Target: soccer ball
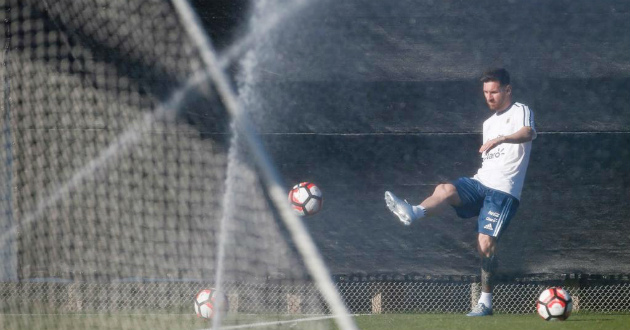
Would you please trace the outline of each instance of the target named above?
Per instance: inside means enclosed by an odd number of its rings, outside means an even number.
[[[565,320],[570,316],[572,309],[572,299],[567,291],[560,287],[552,287],[543,291],[540,296],[537,303],[537,310],[539,315],[544,319],[548,321]]]
[[[295,213],[301,216],[310,216],[320,211],[322,207],[323,199],[321,190],[314,184],[309,182],[303,182],[294,186],[289,193],[288,198]]]
[[[197,316],[207,319],[211,319],[215,316],[218,311],[223,313],[228,311],[228,303],[227,296],[223,293],[212,288],[213,289],[203,289],[198,292],[195,296],[194,303],[194,308]]]

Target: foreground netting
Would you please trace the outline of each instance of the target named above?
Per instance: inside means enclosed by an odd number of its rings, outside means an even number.
[[[284,222],[268,181],[252,154],[252,141],[232,119],[237,109],[224,106],[231,90],[216,88],[222,77],[207,71],[214,64],[220,71],[248,60],[241,73],[246,76],[257,56],[246,54],[249,42],[260,37],[244,36],[216,63],[208,46],[193,34],[195,22],[182,17],[180,8],[166,1],[6,0],[2,2],[2,103],[0,149],[0,252],[0,324],[2,329],[185,329],[249,327],[324,329],[336,327],[331,296],[338,292],[351,313],[459,313],[469,311],[479,287],[468,282],[396,281],[338,282],[331,295],[312,263],[317,254],[304,257],[303,238],[293,239],[295,230]],[[575,311],[628,312],[628,283],[618,283],[568,289],[576,300]],[[498,313],[533,313],[535,298],[545,285],[535,283],[505,284],[496,287],[495,308]],[[193,315],[193,296],[202,288],[218,287],[227,295],[230,311],[214,324]],[[261,107],[253,98],[263,92],[249,91],[246,77],[235,82],[245,107]],[[281,18],[268,14],[272,18],[255,26],[259,34]]]
[[[334,314],[346,320],[336,326],[353,328],[336,293],[326,272],[316,252],[303,250],[308,237],[292,238],[300,228],[294,217],[287,227],[281,206],[278,210],[277,185],[268,165],[251,155],[265,152],[252,147],[255,136],[234,104],[231,84],[221,72],[238,61],[239,49],[218,60],[200,29],[186,1],[29,1],[7,0],[2,2],[4,45],[2,75],[3,80],[2,117],[2,209],[0,238],[2,271],[2,329],[79,329],[105,327],[143,329],[201,328],[257,325],[278,328],[328,329],[335,326]],[[199,289],[216,288],[227,294],[230,310],[211,321],[196,318],[192,301]],[[295,294],[307,286],[310,297]]]

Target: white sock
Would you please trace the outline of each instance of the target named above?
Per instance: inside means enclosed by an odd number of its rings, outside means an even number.
[[[425,217],[426,213],[426,209],[420,205],[416,205],[418,206],[412,206],[412,210],[415,220]]]
[[[486,307],[491,309],[492,307],[492,293],[481,292],[481,297],[480,295],[479,303],[483,303]]]

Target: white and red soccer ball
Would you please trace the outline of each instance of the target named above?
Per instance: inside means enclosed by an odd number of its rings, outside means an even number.
[[[536,307],[539,315],[544,319],[548,321],[565,320],[570,316],[572,310],[573,302],[571,297],[567,291],[560,287],[552,287],[543,291],[538,299]]]
[[[303,182],[294,186],[289,193],[288,199],[295,213],[301,216],[309,216],[315,214],[321,210],[323,202],[322,192],[316,185],[310,182]]]
[[[209,319],[213,318],[218,312],[223,313],[227,312],[229,308],[227,296],[223,293],[212,288],[213,289],[203,289],[198,292],[195,296],[194,303],[194,308],[197,316],[202,318]]]

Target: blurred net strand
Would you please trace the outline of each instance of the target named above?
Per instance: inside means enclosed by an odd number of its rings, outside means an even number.
[[[11,133],[10,129],[11,123],[10,81],[11,75],[10,61],[11,49],[11,33],[10,20],[7,14],[10,8],[4,9],[5,21],[1,23],[4,29],[5,39],[3,44],[1,69],[5,71],[2,78],[3,88],[3,95],[2,110],[5,114],[0,121],[4,121],[2,129],[2,136],[0,139],[4,139],[4,149],[5,155],[0,157],[4,159],[6,169],[5,173],[0,174],[6,181],[6,192],[2,197],[1,202],[5,205],[0,205],[0,209],[6,215],[8,227],[12,227],[16,226],[11,201],[13,197],[11,186],[13,178],[13,174],[11,169],[13,165],[13,160],[12,156],[13,148],[11,142]],[[6,274],[10,274],[17,269],[17,259],[9,257],[7,261],[5,255],[13,255],[14,243],[14,236],[10,235],[5,238],[4,233],[0,238],[0,252],[5,256],[0,256],[0,260],[4,260],[3,271],[5,273],[0,276],[13,280],[17,279],[17,276]]]
[[[174,0],[173,3],[184,27],[193,41],[197,46],[203,61],[222,101],[227,110],[233,118],[236,133],[244,136],[247,144],[254,156],[274,206],[278,209],[281,218],[291,234],[293,241],[302,257],[305,265],[313,277],[322,294],[329,305],[341,329],[357,329],[344,304],[339,294],[332,283],[330,275],[314,243],[305,228],[300,218],[294,214],[286,203],[286,196],[281,184],[281,177],[275,168],[269,156],[257,135],[253,125],[242,110],[225,74],[220,67],[209,39],[201,27],[199,19],[192,9],[187,0]],[[217,317],[213,325],[221,324]]]
[[[235,156],[237,134],[233,134],[228,152],[228,157],[227,172],[225,182],[225,191],[222,200],[222,214],[220,218],[219,229],[219,233],[217,243],[218,247],[215,276],[215,287],[220,293],[223,289],[223,277],[226,248],[225,244],[228,238],[228,222],[231,217],[232,205],[230,205],[232,198],[231,194],[232,194],[230,182],[230,172],[234,170],[231,165],[231,161]],[[212,321],[212,329],[217,329],[221,327],[221,321],[222,315],[218,314]],[[223,308],[224,301],[219,299],[218,308],[219,310]]]

